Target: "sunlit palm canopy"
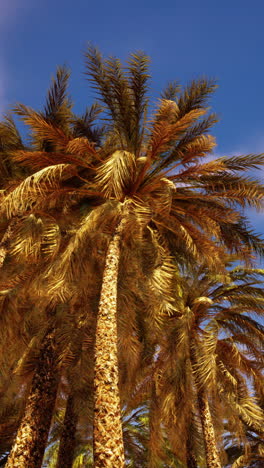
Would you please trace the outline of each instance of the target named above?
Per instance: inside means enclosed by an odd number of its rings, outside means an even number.
[[[163,92],[154,112],[149,117],[147,92],[149,84],[148,59],[143,53],[131,54],[125,67],[115,58],[103,59],[95,48],[89,47],[85,55],[87,75],[98,95],[99,103],[95,103],[81,118],[74,116],[67,93],[68,70],[60,68],[48,96],[45,112],[37,112],[23,105],[17,105],[15,111],[29,128],[29,145],[27,149],[8,151],[12,159],[31,174],[17,181],[17,187],[8,187],[1,192],[1,215],[7,218],[44,212],[63,221],[67,211],[75,212],[72,208],[78,206],[77,216],[89,213],[91,207],[98,206],[105,223],[113,227],[122,214],[127,213],[127,233],[136,234],[142,237],[159,235],[174,254],[200,260],[204,259],[211,265],[221,264],[221,244],[225,244],[230,251],[241,251],[246,257],[253,251],[263,254],[263,243],[259,236],[253,232],[243,214],[244,207],[250,206],[260,209],[263,198],[263,187],[259,181],[249,176],[248,171],[259,168],[264,162],[263,155],[234,156],[215,159],[207,158],[215,146],[214,138],[206,133],[217,120],[215,114],[208,114],[208,99],[216,87],[215,81],[204,79],[194,81],[181,91],[179,83],[171,83]],[[100,113],[102,125],[97,124]]]

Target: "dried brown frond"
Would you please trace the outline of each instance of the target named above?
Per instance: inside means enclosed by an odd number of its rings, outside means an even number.
[[[29,126],[33,141],[33,143],[37,146],[41,145],[44,140],[53,144],[57,150],[64,150],[69,142],[69,137],[60,127],[44,118],[41,114],[36,112],[32,109],[23,105],[24,104],[18,104],[14,109],[15,113],[21,117],[25,124]]]

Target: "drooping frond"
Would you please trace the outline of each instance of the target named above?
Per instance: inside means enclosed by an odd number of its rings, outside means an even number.
[[[18,104],[14,109],[15,113],[21,117],[24,123],[30,127],[31,137],[38,149],[44,140],[53,144],[57,150],[64,150],[67,145],[69,141],[69,137],[59,126],[44,118],[40,113],[36,112],[32,109],[22,104]]]
[[[202,342],[200,346],[194,345],[194,353],[198,352],[193,366],[193,371],[195,376],[196,382],[201,389],[205,386],[209,387],[215,385],[216,361],[216,354],[215,352],[217,344],[218,332],[218,325],[216,321],[211,321],[207,326],[203,332]]]
[[[135,172],[136,167],[136,163],[135,158],[133,154],[127,151],[115,151],[98,169],[96,179],[98,185],[102,191],[103,194],[108,198],[114,197],[118,199],[122,199],[125,193],[129,191],[131,180],[131,178],[133,182],[133,175]]]
[[[74,167],[68,164],[57,164],[59,165],[47,167],[28,177],[14,190],[5,196],[3,196],[0,212],[4,213],[8,217],[15,216],[36,207],[40,206],[43,199],[47,194],[57,190],[60,188],[60,182],[69,178],[77,172]]]
[[[230,252],[234,252],[243,254],[244,251],[251,252],[255,252],[258,256],[263,256],[264,250],[263,240],[261,236],[253,230],[247,221],[246,218],[241,216],[239,221],[231,225],[226,224],[222,224],[220,228],[223,241]]]
[[[226,198],[231,203],[238,203],[242,206],[252,206],[257,208],[261,208],[264,194],[264,187],[255,179],[247,177],[240,177],[225,173],[220,174],[210,175],[202,175],[197,179],[197,183],[206,182],[207,190]]]
[[[17,151],[12,155],[12,159],[23,166],[35,172],[48,167],[49,166],[57,165],[59,156],[60,163],[69,164],[86,168],[91,168],[91,161],[92,157],[96,154],[97,155],[87,139],[82,140],[82,138],[76,138],[71,140],[67,146],[68,153],[64,152],[60,154],[51,152],[46,153],[41,151]]]
[[[175,302],[173,296],[173,289],[176,271],[171,258],[163,247],[157,242],[158,234],[151,229],[151,234],[153,241],[157,246],[160,251],[159,254],[159,263],[153,271],[152,275],[149,277],[149,281],[151,289],[157,303],[158,310],[158,314],[163,315],[172,315],[175,310]]]
[[[61,237],[58,225],[51,217],[37,217],[32,214],[19,222],[13,232],[10,250],[10,254],[16,257],[17,261],[33,263],[40,261],[41,257],[51,260],[57,253],[59,249]]]
[[[155,160],[158,155],[168,150],[173,143],[182,135],[189,126],[206,112],[204,109],[194,109],[187,113],[174,123],[172,123],[175,118],[173,114],[176,112],[177,117],[177,111],[174,107],[174,104],[177,108],[177,105],[171,101],[162,101],[161,105],[157,113],[151,132],[149,155],[150,160]]]

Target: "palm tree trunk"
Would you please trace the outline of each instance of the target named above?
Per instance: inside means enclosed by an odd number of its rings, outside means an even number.
[[[210,468],[221,468],[221,465],[216,443],[215,434],[211,416],[210,408],[209,407],[208,400],[205,394],[202,390],[198,390],[197,394],[199,411],[202,427],[204,439],[207,467]]]
[[[27,400],[25,411],[22,419],[11,451],[5,468],[40,468],[41,466],[50,427],[54,406],[55,404],[59,378],[58,378],[57,363],[54,340],[54,329],[47,332],[42,342],[37,366],[34,374],[28,399]]]
[[[117,340],[117,319],[116,315],[117,301],[117,289],[118,269],[120,253],[120,244],[124,223],[124,219],[119,224],[109,244],[107,253],[98,313],[95,349],[94,400],[94,432],[93,436],[94,454],[94,468],[108,467],[123,468],[125,464],[120,402],[119,387],[118,357]]]
[[[192,452],[188,452],[186,458],[186,464],[187,468],[198,468],[197,462]]]
[[[63,428],[60,440],[58,459],[57,463],[56,468],[72,468],[73,461],[74,457],[74,451],[76,442],[75,438],[77,422],[77,416],[74,410],[74,398],[72,394],[70,394],[67,401],[66,410],[63,424]]]
[[[194,455],[193,450],[193,444],[191,443],[191,439],[189,435],[190,434],[187,434],[186,447],[186,464],[187,468],[198,468],[198,466],[196,458]],[[191,427],[189,427],[189,432],[191,429]]]
[[[159,401],[158,397],[156,393],[156,386],[153,380],[151,391],[151,397],[149,413],[149,432],[148,455],[148,468],[156,468],[161,465],[162,459],[164,442],[162,433],[161,422],[160,408]]]
[[[3,265],[6,257],[10,241],[15,227],[18,221],[17,218],[14,218],[9,224],[7,229],[1,240],[0,245],[0,267],[1,269]]]

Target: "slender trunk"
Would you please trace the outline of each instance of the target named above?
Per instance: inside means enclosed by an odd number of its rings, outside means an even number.
[[[186,462],[187,468],[198,468],[198,466],[196,458],[194,455],[193,450],[193,446],[189,435],[187,435],[186,448]],[[189,430],[191,429],[190,427]]]
[[[151,392],[151,397],[149,415],[149,432],[148,455],[148,468],[155,468],[159,467],[162,461],[163,450],[164,442],[162,433],[161,422],[161,417],[160,412],[159,401],[158,397],[156,393],[156,386],[153,381]]]
[[[118,226],[109,244],[107,253],[98,313],[95,349],[94,400],[94,432],[93,436],[94,454],[94,468],[108,467],[123,468],[125,464],[119,389],[118,357],[117,342],[117,319],[116,315],[117,301],[117,289],[118,269],[120,253],[120,244],[124,221],[123,219]]]
[[[76,442],[75,435],[76,434],[77,418],[76,412],[74,410],[74,398],[72,394],[70,394],[67,401],[66,410],[63,424],[63,428],[60,440],[57,465],[56,464],[56,468],[71,468],[73,463],[74,455],[74,451]]]
[[[198,404],[203,433],[205,447],[207,467],[210,468],[221,468],[221,465],[216,443],[215,434],[210,411],[208,400],[205,394],[202,390],[198,390],[197,394],[198,400]]]
[[[207,468],[221,468],[221,464],[216,442],[215,433],[210,410],[208,400],[206,394],[204,390],[201,386],[196,376],[195,366],[197,366],[197,359],[193,347],[190,347],[190,358],[194,381],[197,393],[198,408],[202,427],[206,458]]]
[[[9,225],[6,231],[1,240],[0,245],[0,267],[1,269],[3,265],[7,254],[10,241],[15,227],[18,221],[17,218],[14,218],[9,224]]]
[[[30,393],[26,405],[25,411],[12,448],[7,461],[6,468],[40,468],[41,466],[50,427],[58,386],[58,376],[54,338],[54,330],[49,330],[46,334],[41,346],[38,362],[33,378]]]
[[[197,462],[195,457],[194,456],[192,452],[188,452],[186,458],[186,464],[187,468],[198,468]]]

